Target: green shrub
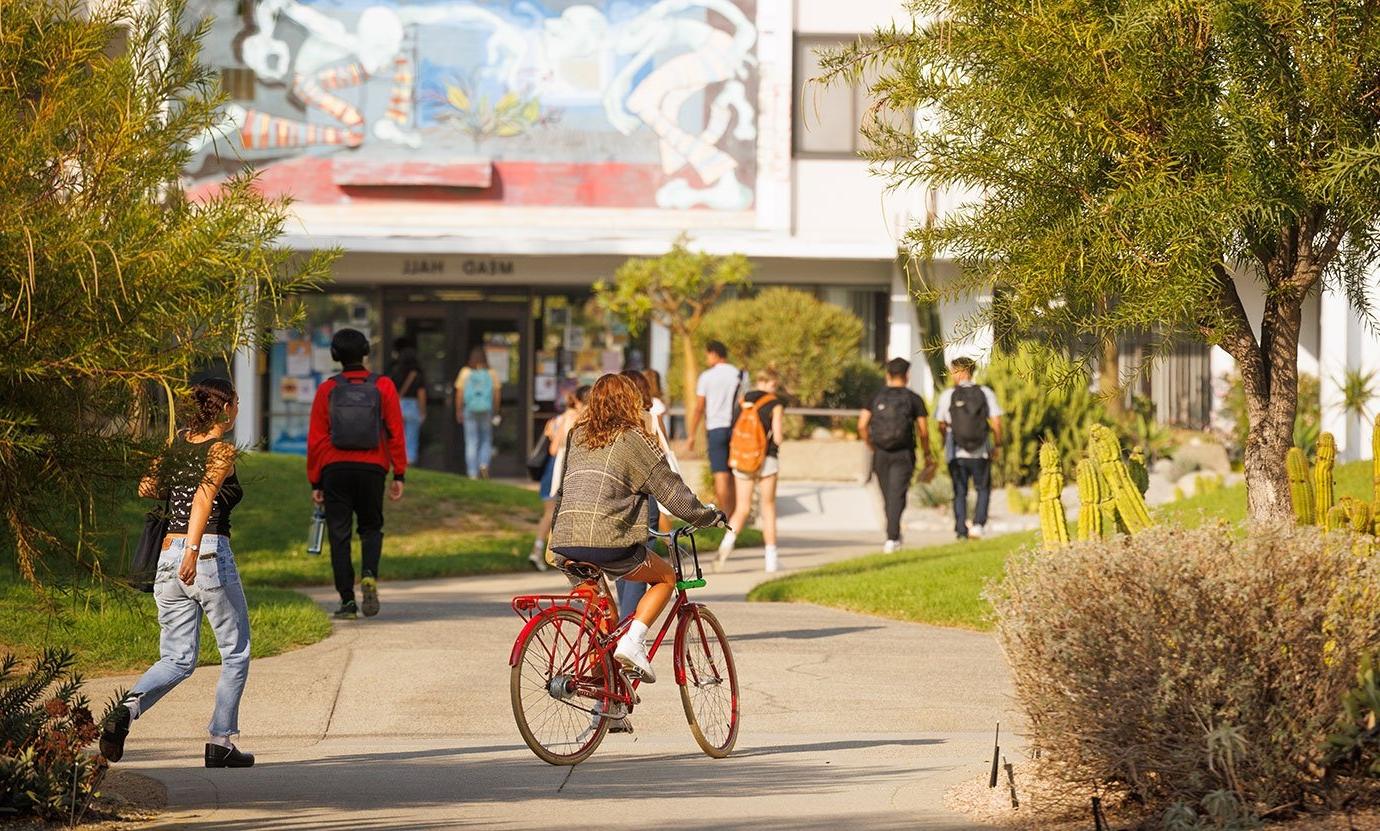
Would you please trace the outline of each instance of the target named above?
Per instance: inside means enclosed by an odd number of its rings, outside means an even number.
[[[1107,423],[1104,409],[1093,393],[1081,367],[1066,361],[1053,360],[1046,350],[1023,342],[1014,352],[997,356],[979,375],[980,382],[991,387],[1005,415],[1002,422],[1004,446],[993,466],[995,484],[1031,484],[1039,477],[1038,455],[1040,446],[1046,438],[1056,443],[1067,480],[1072,481],[1076,462],[1085,456],[1089,428],[1095,423]]]
[[[752,372],[771,365],[779,372],[782,391],[800,406],[818,407],[827,392],[835,389],[843,372],[857,361],[863,330],[862,321],[850,311],[818,299],[805,291],[773,286],[749,298],[740,298],[718,303],[708,312],[694,336],[698,351],[710,340],[718,340],[727,346],[731,363]],[[673,398],[679,395],[682,360],[680,348],[675,348],[668,377]]]
[[[860,410],[869,404],[873,396],[885,383],[885,372],[876,362],[860,356],[854,355],[842,364],[836,381],[832,387],[826,390],[818,406],[825,408]]]
[[[1344,695],[1352,688],[1358,665],[1380,640],[1380,605],[1374,602],[1380,558],[1353,538],[1289,524],[1253,526],[1244,533],[1220,523],[1187,530],[1166,523],[1137,534],[1072,545],[1055,554],[1033,551],[1009,559],[1004,582],[991,591],[999,636],[1012,669],[1016,696],[1029,721],[1026,736],[1043,780],[1071,803],[1086,806],[1090,793],[1120,794],[1186,829],[1201,815],[1221,828],[1267,812],[1308,806],[1324,786],[1325,738],[1333,730]]]
[[[86,808],[107,765],[105,758],[87,754],[83,750],[98,738],[100,729],[81,690],[82,678],[71,671],[75,658],[70,651],[49,649],[25,672],[20,674],[16,657],[6,654],[0,661],[0,813],[34,814],[51,819],[71,820]]]

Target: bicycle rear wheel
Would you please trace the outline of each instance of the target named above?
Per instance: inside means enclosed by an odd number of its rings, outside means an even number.
[[[684,671],[684,680],[680,687],[682,703],[692,734],[702,750],[711,757],[722,758],[728,756],[736,741],[739,728],[739,689],[735,666],[727,639],[718,620],[707,608],[691,605],[683,612],[676,636],[677,659]]]
[[[614,686],[614,673],[607,655],[596,657],[593,630],[585,627],[583,616],[576,611],[563,609],[547,615],[532,629],[520,647],[518,661],[511,669],[510,692],[514,717],[523,739],[535,755],[551,765],[574,765],[584,760],[597,748],[609,729],[610,719],[606,713],[611,706],[608,698]]]

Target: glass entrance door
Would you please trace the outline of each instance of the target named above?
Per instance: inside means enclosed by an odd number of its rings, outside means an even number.
[[[469,304],[462,308],[460,329],[466,361],[475,349],[481,350],[500,384],[500,423],[493,429],[494,454],[491,466],[492,475],[504,477],[522,476],[526,474],[525,462],[531,438],[528,434],[530,380],[526,344],[529,313],[525,305],[492,303],[488,304]]]
[[[407,336],[415,343],[426,381],[427,405],[420,433],[418,465],[422,467],[460,473],[465,471],[463,430],[456,417],[456,380],[474,348],[480,348],[500,381],[500,423],[494,430],[494,452],[490,474],[501,477],[525,476],[525,460],[531,440],[527,415],[530,408],[530,373],[527,344],[529,323],[527,305],[514,303],[438,301],[403,303],[387,306],[389,347],[397,337]]]
[[[391,309],[388,331],[388,347],[399,337],[407,337],[415,344],[425,381],[426,406],[419,436],[418,458],[414,463],[423,468],[456,471],[454,463],[456,448],[451,385],[458,369],[450,310],[443,304],[418,304]]]

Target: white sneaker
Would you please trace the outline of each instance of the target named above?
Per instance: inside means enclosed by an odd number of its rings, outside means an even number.
[[[889,540],[884,543],[883,553],[889,554],[891,553],[895,553],[901,549],[901,540]]]
[[[972,525],[969,529],[969,537],[975,539],[981,539],[985,532],[985,525]]]
[[[715,572],[718,572],[725,564],[728,558],[734,549],[736,542],[736,533],[731,530],[726,530],[724,536],[718,549],[717,556],[714,566]]]
[[[640,638],[630,638],[625,635],[619,642],[614,653],[615,660],[629,673],[643,682],[649,684],[655,683],[656,677],[646,653],[645,645]]]
[[[779,570],[778,551],[775,546],[769,546],[765,548],[765,556],[764,571],[770,573],[775,572]]]

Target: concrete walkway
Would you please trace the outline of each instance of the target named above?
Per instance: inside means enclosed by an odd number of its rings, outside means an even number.
[[[509,704],[507,655],[521,623],[507,605],[513,594],[554,590],[565,583],[558,575],[524,574],[383,585],[383,613],[375,619],[337,624],[333,636],[309,648],[254,663],[242,711],[243,745],[259,759],[250,770],[205,770],[199,760],[217,669],[204,668],[134,725],[123,766],[164,781],[171,803],[158,828],[291,829],[533,828],[593,823],[606,828],[803,828],[956,829],[974,827],[941,807],[947,787],[983,770],[996,720],[1008,721],[1009,682],[998,648],[986,635],[898,623],[814,606],[744,603],[745,591],[761,580],[760,552],[742,551],[697,596],[710,603],[730,635],[743,688],[742,731],[733,757],[716,761],[702,755],[690,737],[664,649],[655,662],[665,681],[647,688],[634,715],[635,735],[610,735],[591,759],[573,770],[550,767],[533,757],[516,733]],[[783,565],[791,570],[876,550],[875,531],[847,527],[805,535],[794,526],[819,522],[818,512],[804,509],[783,523]],[[838,503],[856,520],[862,494],[832,493],[833,485],[815,494],[817,504]],[[810,502],[810,486],[794,486],[802,504]],[[332,602],[329,589],[311,592],[323,603]],[[134,679],[108,679],[112,688]]]

